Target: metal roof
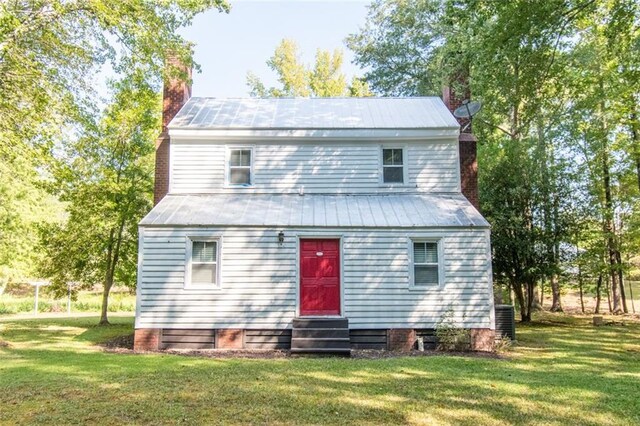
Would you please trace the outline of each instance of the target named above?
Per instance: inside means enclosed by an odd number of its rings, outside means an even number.
[[[296,194],[210,194],[208,195],[167,195],[139,224],[143,226],[257,226],[282,227],[390,227],[394,228],[417,227],[489,227],[488,223],[463,195],[424,194],[360,195],[328,195],[310,194],[301,196]]]
[[[263,130],[278,129],[448,129],[457,130],[460,126],[439,97],[430,97],[384,98],[380,97],[362,98],[243,98],[225,99],[193,97],[182,108],[169,125],[169,129],[259,129]]]

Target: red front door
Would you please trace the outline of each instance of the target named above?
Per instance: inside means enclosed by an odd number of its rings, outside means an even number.
[[[300,239],[300,269],[301,273],[300,288],[300,315],[306,316],[319,315],[340,315],[340,249],[339,240],[333,239]]]

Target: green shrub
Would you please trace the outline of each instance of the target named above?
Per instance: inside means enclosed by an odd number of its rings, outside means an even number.
[[[470,331],[460,327],[454,322],[454,313],[453,308],[449,307],[438,321],[436,325],[435,331],[437,342],[437,349],[444,351],[469,351],[471,347]]]
[[[508,352],[511,350],[512,346],[513,343],[509,337],[505,336],[502,336],[497,338],[495,342],[494,351],[497,353],[503,353]]]
[[[15,314],[16,312],[15,307],[2,303],[0,303],[0,315],[8,315]]]
[[[18,313],[29,312],[34,310],[34,301],[25,300],[20,302],[17,305],[17,311]]]

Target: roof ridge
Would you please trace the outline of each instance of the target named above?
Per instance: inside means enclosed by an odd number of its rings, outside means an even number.
[[[205,99],[228,100],[275,100],[273,101],[282,100],[331,100],[335,99],[348,100],[369,100],[392,99],[399,99],[403,100],[416,99],[440,99],[442,98],[434,94],[429,96],[380,96],[358,97],[343,96],[329,97],[250,97],[227,97],[205,96],[193,96],[189,99]]]

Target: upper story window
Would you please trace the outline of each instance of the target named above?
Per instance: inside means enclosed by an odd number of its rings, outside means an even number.
[[[229,150],[228,165],[228,183],[231,185],[248,186],[252,185],[252,148],[233,148]]]
[[[415,239],[412,243],[413,269],[413,287],[419,287],[438,286],[441,281],[441,265],[442,261],[439,246],[439,241],[416,241]]]
[[[405,183],[405,176],[406,156],[403,148],[382,148],[382,182],[389,184],[401,184]]]

